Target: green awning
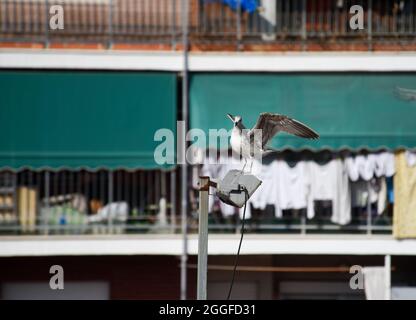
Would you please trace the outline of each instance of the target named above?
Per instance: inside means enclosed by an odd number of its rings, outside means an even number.
[[[207,133],[209,129],[230,128],[231,123],[226,116],[226,112],[237,115],[241,115],[247,127],[251,127],[255,122],[260,112],[274,112],[284,114],[302,121],[320,133],[321,137],[318,141],[311,141],[283,134],[273,139],[271,146],[278,148],[341,149],[359,149],[364,148],[371,149],[408,147],[412,148],[416,147],[416,74],[375,73],[279,74],[235,74],[194,74],[191,79],[190,92],[190,107],[191,127],[203,129]],[[215,146],[216,142],[210,139],[210,145]]]
[[[154,132],[161,128],[167,128],[175,132],[177,95],[176,73],[140,72],[109,72],[25,71],[2,71],[0,74],[0,168],[9,167],[15,169],[23,167],[77,168],[81,167],[94,168],[154,168],[158,167],[154,160],[153,150],[160,142],[154,141]]]

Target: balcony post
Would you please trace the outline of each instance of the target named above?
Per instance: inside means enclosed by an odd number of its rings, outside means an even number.
[[[108,19],[108,37],[107,48],[110,49],[112,48],[113,44],[113,31],[114,33],[113,26],[113,4],[114,6],[113,0],[109,0]]]
[[[371,188],[370,181],[368,181],[367,184],[368,199],[367,200],[367,218],[366,223],[367,235],[370,236],[371,236],[372,232],[372,218],[371,213],[372,215],[371,204],[371,200],[370,196]]]
[[[302,3],[302,36],[301,34],[302,40],[302,50],[306,52],[307,46],[306,42],[307,38],[307,25],[306,27],[307,21],[306,4],[306,0],[303,0]]]
[[[172,11],[171,20],[172,18],[171,25],[171,43],[172,51],[175,51],[176,49],[176,0],[173,0],[171,1],[172,5]]]
[[[44,177],[45,191],[44,189],[45,195],[45,202],[44,204],[46,209],[46,213],[45,218],[43,222],[44,226],[44,234],[47,235],[49,234],[49,230],[50,212],[50,205],[49,201],[50,195],[50,171],[48,170],[44,172]]]
[[[372,0],[368,0],[368,6],[367,23],[368,33],[367,37],[368,43],[368,51],[372,51],[373,50],[372,41]]]
[[[113,223],[112,218],[113,214],[112,205],[111,205],[113,201],[114,197],[113,198],[114,192],[114,178],[112,169],[111,168],[108,172],[108,201],[109,205],[108,216],[107,225],[108,233],[112,233],[113,231]]]
[[[49,46],[49,1],[47,0],[45,0],[45,31],[44,35],[45,39],[44,40],[44,44],[45,48],[48,48]]]
[[[236,29],[237,51],[241,51],[242,47],[241,40],[242,42],[242,38],[241,21],[241,14],[242,16],[241,7],[241,0],[237,0],[237,14]]]

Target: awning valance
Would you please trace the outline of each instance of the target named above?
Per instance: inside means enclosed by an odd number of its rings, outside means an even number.
[[[99,72],[85,71],[81,72],[51,71],[0,71],[0,168],[9,167],[15,169],[24,167],[39,168],[45,167],[54,168],[102,168],[157,168],[153,154],[155,148],[160,142],[154,141],[154,132],[161,128],[167,128],[175,132],[176,122],[176,96],[177,92],[176,73],[140,72]]]
[[[232,124],[226,117],[226,113],[241,115],[246,126],[253,126],[260,112],[274,112],[287,115],[305,123],[317,131],[322,137],[316,141],[311,141],[283,134],[274,139],[270,145],[277,148],[312,149],[378,149],[385,148],[394,149],[402,147],[416,148],[416,74],[378,73],[352,73],[264,74],[241,73],[227,74],[209,74],[205,73],[192,75],[190,89],[191,127],[203,129],[207,133],[209,129],[230,128]],[[217,143],[211,139],[211,147]]]

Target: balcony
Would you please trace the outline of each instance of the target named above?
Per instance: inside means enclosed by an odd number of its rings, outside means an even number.
[[[190,0],[188,13],[190,50],[199,51],[221,50],[232,51],[320,51],[343,50],[368,51],[375,50],[415,50],[416,23],[415,19],[416,5],[414,0],[393,1],[383,0],[378,1],[366,0],[353,1],[347,0],[302,0],[260,1],[258,7],[249,12],[242,6],[231,8],[221,0]],[[182,0],[25,0],[0,0],[0,40],[3,47],[95,48],[171,50],[181,49],[182,14]],[[54,29],[49,28],[50,15],[49,10],[52,5],[62,5],[64,16],[64,29]],[[360,5],[363,9],[363,29],[353,30],[350,26],[350,8],[354,5]]]
[[[70,235],[177,234],[181,232],[179,201],[180,172],[176,168],[170,171],[152,170],[44,170],[36,171],[24,169],[17,172],[5,170],[0,172],[0,232],[1,236],[26,235]],[[388,206],[382,216],[375,214],[375,208],[370,206],[363,210],[353,209],[353,220],[345,226],[332,223],[327,204],[315,203],[316,216],[312,219],[306,219],[306,210],[285,210],[280,218],[274,217],[273,208],[267,206],[265,210],[252,210],[252,217],[246,222],[245,229],[248,234],[301,235],[332,235],[336,234],[353,235],[390,235],[392,230],[392,206]],[[238,214],[225,216],[215,204],[208,220],[210,233],[231,234],[238,234],[241,227],[241,221]],[[196,187],[190,190],[189,206],[191,210],[188,219],[189,232],[195,234],[198,230],[198,193]],[[198,167],[193,167],[193,180],[197,180]]]

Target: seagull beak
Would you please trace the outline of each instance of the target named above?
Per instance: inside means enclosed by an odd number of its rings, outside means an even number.
[[[227,113],[227,115],[234,124],[234,120],[235,121],[233,116],[231,114]]]

